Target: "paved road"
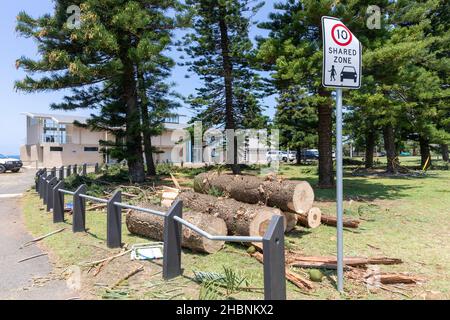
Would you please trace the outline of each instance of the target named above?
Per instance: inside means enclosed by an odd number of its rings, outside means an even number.
[[[47,256],[37,258],[21,263],[17,263],[20,260],[43,252],[35,245],[30,246],[23,249],[18,249],[22,244],[32,239],[32,236],[28,233],[23,224],[22,210],[20,202],[21,194],[27,190],[33,183],[33,179],[35,170],[28,169],[24,169],[19,173],[8,173],[0,174],[0,278],[0,299],[20,299],[47,300],[66,299],[77,295],[67,288],[65,281],[59,280],[51,280],[39,285],[34,284],[32,279],[46,279],[51,278],[52,267]]]

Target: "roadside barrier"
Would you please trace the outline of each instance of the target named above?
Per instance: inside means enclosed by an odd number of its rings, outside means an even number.
[[[277,216],[273,217],[264,236],[232,236],[212,235],[183,219],[182,215],[183,201],[177,200],[167,212],[163,212],[122,203],[122,195],[120,190],[116,190],[108,200],[87,195],[87,185],[81,185],[74,191],[64,189],[64,167],[60,167],[59,172],[59,179],[56,175],[56,168],[39,170],[36,175],[36,190],[46,206],[48,211],[53,213],[53,223],[59,223],[64,222],[65,205],[63,196],[68,195],[73,196],[72,232],[86,232],[86,200],[106,204],[107,214],[106,222],[107,234],[107,247],[112,248],[120,248],[122,244],[122,209],[129,209],[155,215],[164,218],[163,247],[163,279],[169,280],[182,274],[181,263],[181,250],[182,228],[185,227],[210,240],[215,241],[254,243],[263,243],[264,294],[265,300],[286,300],[284,237],[284,216]],[[78,165],[67,166],[66,177],[70,175],[69,170],[74,169],[71,173],[78,174]],[[81,175],[87,175],[87,164],[83,164],[81,168]],[[94,168],[95,172],[99,172],[99,165],[95,163]]]

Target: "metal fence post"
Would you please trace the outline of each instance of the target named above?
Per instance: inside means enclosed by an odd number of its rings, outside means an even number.
[[[71,174],[71,167],[72,169],[71,165],[68,165],[66,171],[66,177],[69,177]]]
[[[36,174],[35,183],[35,188],[36,192],[40,193],[39,192],[39,188],[40,180],[41,175],[43,175],[43,169],[39,169]]]
[[[53,222],[56,223],[64,222],[64,195],[62,192],[58,191],[64,187],[64,180],[60,180],[53,189]]]
[[[53,207],[53,189],[57,183],[58,181],[59,180],[55,177],[54,177],[49,181],[48,181],[46,194],[47,194],[46,202],[47,208],[47,212],[51,212],[50,211]]]
[[[72,170],[74,175],[77,175],[78,173],[78,167],[76,163],[74,166],[73,164],[73,170]]]
[[[121,202],[121,191],[117,189],[109,200],[107,206],[107,244],[108,248],[120,248],[122,244],[121,240],[122,222],[122,211],[121,207],[114,205],[115,202]]]
[[[55,177],[51,174],[45,178],[43,185],[43,204],[46,205],[47,205],[48,191],[48,185],[49,181],[50,181]]]
[[[284,235],[284,216],[274,216],[271,221],[267,230],[263,238],[264,286],[264,294],[265,300],[286,300],[285,260]]]
[[[95,163],[95,172],[94,170],[95,174],[97,174],[99,173],[99,163]]]
[[[174,219],[175,216],[182,217],[182,209],[183,205],[182,201],[178,200],[172,205],[165,219],[164,226],[164,243],[163,266],[163,279],[168,280],[181,275],[181,251],[182,229],[182,225]]]
[[[59,170],[59,180],[64,180],[64,166],[61,166]]]
[[[75,192],[73,198],[73,232],[85,232],[85,204],[86,202],[84,198],[80,197],[80,194],[85,194],[87,190],[87,186],[85,185],[81,185]]]
[[[85,176],[87,175],[87,165],[85,162],[82,166],[82,175]]]
[[[53,177],[56,177],[56,171],[57,171],[56,167],[54,167],[51,169],[51,173]]]
[[[39,178],[39,193],[40,199],[43,199],[45,186],[45,182],[47,173],[45,171]]]

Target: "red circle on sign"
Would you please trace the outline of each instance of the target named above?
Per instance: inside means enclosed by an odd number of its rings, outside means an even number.
[[[341,24],[337,24],[333,26],[331,33],[333,39],[335,43],[339,45],[340,46],[346,46],[352,42],[352,37],[353,37],[351,32],[350,31],[345,25]],[[334,32],[337,27],[342,27],[348,32],[349,36],[350,36],[348,41],[343,43],[344,42],[339,42],[336,38]]]

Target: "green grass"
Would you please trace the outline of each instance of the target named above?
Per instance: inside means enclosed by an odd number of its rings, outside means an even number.
[[[345,215],[362,219],[361,227],[356,230],[344,230],[344,246],[346,256],[386,256],[400,258],[405,263],[395,266],[382,266],[381,270],[396,272],[407,272],[427,278],[426,284],[403,288],[408,297],[413,299],[432,298],[450,299],[450,293],[450,200],[450,170],[432,170],[422,177],[355,177],[350,174],[354,167],[346,167],[344,182]],[[105,213],[91,212],[87,214],[88,234],[72,234],[70,217],[66,223],[54,225],[49,214],[39,210],[40,202],[32,191],[24,197],[24,212],[27,226],[35,236],[41,235],[65,226],[68,230],[44,240],[44,244],[52,251],[62,266],[67,266],[98,257],[102,258],[118,251],[106,250],[105,239]],[[251,287],[263,287],[262,265],[248,255],[245,247],[228,243],[223,250],[211,255],[194,254],[188,250],[184,251],[182,265],[188,278],[193,276],[193,271],[203,271],[222,272],[224,267],[241,272],[250,283]],[[288,282],[288,299],[338,299],[342,298],[363,299],[406,299],[404,295],[379,289],[371,293],[359,282],[346,279],[345,286],[346,294],[342,296],[336,292],[334,271],[329,271],[324,281],[315,285],[315,289],[305,294]],[[296,230],[286,235],[286,246],[309,255],[336,255],[336,228],[321,225],[318,229],[309,230],[298,226]],[[280,167],[282,176],[288,179],[307,180],[314,186],[316,195],[316,204],[325,213],[335,215],[335,191],[316,188],[316,166],[285,165]],[[128,233],[123,225],[123,242],[130,244],[147,241]],[[263,299],[262,292],[242,292],[232,296],[237,298]],[[419,165],[416,157],[401,158],[403,164],[413,167]],[[199,286],[190,280],[188,285],[193,292],[190,298],[197,298]],[[186,178],[190,176],[189,172],[183,171],[176,176]],[[295,270],[304,275],[307,270]],[[144,298],[152,295],[150,291]]]

